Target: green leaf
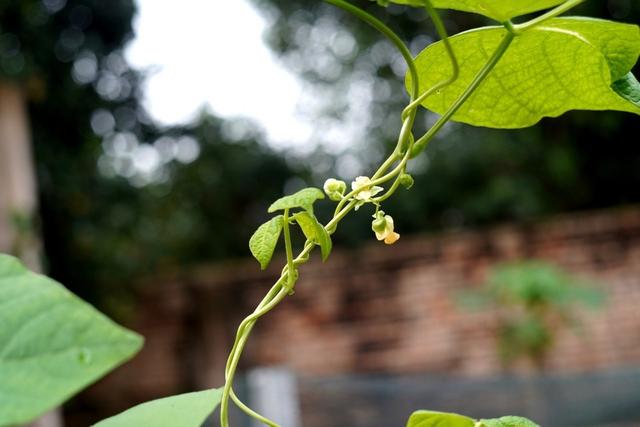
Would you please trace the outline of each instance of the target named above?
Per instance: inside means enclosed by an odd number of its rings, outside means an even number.
[[[475,421],[468,417],[456,414],[422,410],[421,411],[417,411],[412,414],[407,424],[407,427],[474,427]]]
[[[220,402],[222,394],[222,389],[212,389],[203,391],[188,393],[155,400],[138,405],[120,414],[97,423],[94,427],[127,427],[142,426],[165,427],[200,427],[209,415],[213,412]]]
[[[272,257],[280,235],[284,222],[284,218],[282,215],[278,215],[260,226],[254,233],[250,239],[249,246],[252,254],[260,264],[263,271],[268,265]]]
[[[331,237],[322,225],[318,221],[315,217],[307,212],[299,212],[293,215],[293,217],[300,226],[307,239],[319,245],[321,249],[322,260],[326,261],[332,249],[332,244]]]
[[[506,416],[496,419],[479,420],[483,427],[540,427],[539,425],[525,418],[516,416]]]
[[[488,17],[500,22],[506,21],[514,17],[550,8],[564,2],[566,0],[432,0],[433,6],[437,8],[450,9],[480,14]],[[419,7],[424,7],[424,0],[389,0],[394,3],[409,5]]]
[[[295,208],[301,208],[313,214],[313,205],[316,200],[323,199],[325,198],[323,191],[317,188],[310,187],[301,190],[292,195],[286,196],[281,198],[276,201],[269,207],[268,212],[271,213],[281,210]]]
[[[631,69],[640,54],[640,30],[638,26],[586,18],[561,18],[550,20],[516,37],[509,49],[488,77],[453,117],[454,120],[474,125],[498,128],[519,128],[531,126],[544,117],[556,117],[570,110],[618,110],[640,114],[640,108],[612,89],[611,85],[625,76]],[[500,27],[487,27],[459,34],[450,40],[462,66],[458,80],[434,94],[423,103],[425,107],[440,114],[444,113],[467,87],[492,54],[507,32]],[[421,93],[452,74],[451,65],[441,41],[422,51],[416,59],[419,75]],[[410,75],[406,82],[410,86]]]
[[[30,272],[15,258],[0,253],[0,426],[27,423],[60,404],[134,355],[141,347],[143,339],[139,336],[117,325],[92,307],[75,296],[58,283],[44,276]]]
[[[619,80],[615,81],[612,85],[612,89],[622,97],[640,108],[640,84],[633,74],[630,72],[623,77]]]

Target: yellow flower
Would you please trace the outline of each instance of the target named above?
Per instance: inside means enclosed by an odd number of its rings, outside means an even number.
[[[372,229],[375,233],[376,237],[379,241],[384,241],[384,243],[389,245],[395,243],[400,237],[400,235],[394,231],[394,222],[393,218],[389,215],[385,215],[381,210],[377,215],[375,220],[372,223]]]

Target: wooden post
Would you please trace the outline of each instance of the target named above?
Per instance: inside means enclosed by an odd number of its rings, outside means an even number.
[[[41,271],[41,245],[37,230],[33,227],[37,204],[37,189],[32,157],[26,101],[21,87],[16,84],[0,80],[0,252],[10,253],[20,258],[32,270]],[[32,427],[62,427],[61,411],[52,411],[34,423]]]

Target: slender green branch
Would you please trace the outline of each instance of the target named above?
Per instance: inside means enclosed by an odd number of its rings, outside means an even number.
[[[496,50],[487,62],[475,77],[471,83],[442,116],[436,122],[426,134],[416,141],[411,154],[411,158],[413,158],[423,151],[426,146],[467,100],[487,77],[497,64],[506,52],[516,36],[511,32],[507,32]]]
[[[282,288],[282,283],[285,277],[283,274],[276,282],[254,311],[251,316],[249,316],[239,325],[234,343],[227,362],[225,370],[225,379],[227,379],[234,373],[230,373],[231,361],[236,353],[238,344],[242,336],[249,335],[255,321],[255,316],[268,304],[274,299]],[[262,416],[249,408],[236,396],[233,390],[233,386],[231,383],[230,392],[231,398],[239,408],[249,415],[272,427],[279,427],[275,423]]]
[[[269,419],[253,410],[245,404],[240,400],[231,388],[230,395],[232,400],[236,405],[240,409],[246,414],[250,416],[260,422],[270,427],[281,427],[277,423]]]
[[[328,3],[338,7],[356,16],[379,31],[393,43],[399,51],[407,64],[409,72],[412,77],[412,90],[410,95],[412,100],[418,96],[419,87],[418,82],[418,73],[411,52],[397,34],[381,21],[365,11],[354,5],[344,0],[324,0]]]
[[[235,350],[230,355],[227,365],[227,369],[225,374],[226,380],[220,405],[221,409],[220,414],[221,427],[229,427],[228,414],[228,403],[230,396],[234,377],[240,357],[248,339],[250,331],[257,320],[275,307],[289,294],[288,288],[280,286],[280,289],[276,296],[268,303],[248,317],[242,322],[240,327],[243,331],[239,338],[234,345]]]
[[[290,293],[292,293],[295,285],[296,277],[296,271],[293,260],[293,254],[291,238],[290,234],[289,221],[289,209],[284,209],[284,216],[283,231],[285,243],[285,249],[287,260],[287,286]]]
[[[407,65],[412,82],[412,87],[410,95],[411,102],[418,97],[419,91],[419,78],[413,57],[409,49],[396,33],[379,20],[370,14],[356,6],[344,0],[325,0],[325,1],[346,11],[353,14],[379,31],[385,36],[394,44],[401,54]],[[403,123],[394,154],[383,163],[374,176],[374,179],[384,173],[394,163],[399,160],[403,147],[408,139],[415,119],[415,114],[402,118]],[[349,198],[357,194],[357,191],[352,191],[337,205],[334,216],[343,209],[348,202]],[[430,4],[429,0],[424,1]]]
[[[410,146],[407,151],[401,162],[397,167],[398,171],[396,178],[390,188],[381,196],[371,199],[374,203],[378,204],[387,199],[395,193],[400,184],[400,178],[402,174],[406,172],[406,166],[408,161],[410,157],[411,149],[413,147]]]
[[[444,45],[452,66],[452,75],[448,78],[438,83],[414,100],[403,110],[402,115],[403,120],[410,112],[415,110],[433,93],[447,86],[457,80],[459,73],[459,65],[444,24],[439,14],[432,5],[431,0],[424,0],[425,7],[435,26],[436,30]]]
[[[225,371],[225,377],[229,376],[228,375],[230,363],[231,358],[235,352],[237,343],[240,338],[244,333],[246,324],[250,322],[254,317],[258,313],[275,298],[281,289],[283,282],[285,278],[284,273],[275,283],[267,294],[256,308],[252,314],[243,320],[238,327],[235,339],[234,344],[230,352],[229,359],[226,366]]]
[[[513,25],[516,34],[520,34],[525,31],[559,15],[571,9],[584,2],[586,0],[569,0],[544,14],[524,23],[520,24]]]

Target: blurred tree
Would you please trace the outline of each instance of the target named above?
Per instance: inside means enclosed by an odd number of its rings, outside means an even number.
[[[154,275],[159,271],[175,271],[193,264],[231,257],[243,257],[248,253],[247,241],[257,226],[266,219],[266,209],[271,202],[282,194],[283,188],[293,175],[304,176],[304,170],[294,172],[285,161],[260,143],[260,134],[249,124],[241,122],[224,122],[211,116],[203,116],[193,127],[168,129],[152,139],[154,144],[137,142],[131,135],[116,134],[106,141],[106,151],[99,160],[101,174],[95,176],[91,189],[79,189],[78,185],[70,182],[71,190],[51,192],[48,203],[50,236],[60,250],[56,256],[58,264],[75,267],[64,271],[70,283],[81,283],[89,278],[95,286],[82,291],[93,292],[92,299],[102,301],[110,311],[121,308],[136,277]],[[152,173],[152,181],[139,183],[138,179],[147,179],[129,165],[137,155],[153,148],[157,152],[159,165]],[[240,131],[231,142],[225,135],[231,126]]]
[[[405,94],[402,85],[403,66],[391,48],[372,29],[321,1],[310,3],[299,0],[253,0],[274,24],[267,38],[287,66],[304,76],[312,89],[301,104],[318,125],[316,140],[322,144],[307,160],[314,174],[290,169],[295,159],[280,160],[259,142],[264,138],[250,123],[226,122],[204,115],[194,126],[164,130],[156,128],[139,105],[141,75],[130,69],[122,57],[122,47],[132,35],[131,22],[135,9],[132,0],[105,2],[94,0],[18,0],[0,2],[0,76],[12,81],[29,103],[41,203],[40,210],[50,272],[81,295],[95,301],[128,289],[134,274],[147,274],[154,269],[223,257],[246,255],[246,238],[261,218],[257,208],[278,196],[287,182],[289,190],[304,183],[289,180],[293,174],[315,185],[334,173],[347,178],[367,171],[393,143]],[[389,208],[403,232],[486,223],[498,220],[524,219],[563,210],[593,208],[640,201],[640,147],[623,134],[638,127],[638,117],[615,113],[576,113],[529,130],[505,132],[452,125],[414,165],[417,187],[391,202]],[[400,19],[395,25],[416,53],[435,38],[422,10],[392,6],[385,10],[370,2],[358,2],[385,20]],[[583,12],[633,21],[640,15],[640,6],[624,0],[585,5]],[[366,215],[351,219],[335,239],[352,244],[371,233]],[[477,15],[445,13],[446,22],[452,33],[483,22]],[[418,127],[424,129],[435,117],[427,112]],[[335,145],[350,141],[338,160]],[[616,141],[604,149],[602,141]],[[256,200],[255,183],[261,186]]]
[[[113,2],[113,6],[103,6],[104,13],[93,15],[88,2],[77,2],[66,7],[66,0],[9,0],[0,2],[0,93],[3,117],[0,141],[2,158],[0,164],[5,178],[2,207],[4,218],[11,218],[14,252],[27,257],[30,265],[39,264],[38,245],[33,237],[36,233],[32,216],[36,202],[28,123],[37,123],[32,132],[37,151],[38,145],[63,142],[59,148],[65,150],[64,144],[77,142],[77,131],[81,129],[82,109],[101,99],[77,89],[71,79],[68,64],[73,61],[74,78],[97,72],[97,57],[106,54],[122,43],[130,27],[128,22],[119,21],[117,13],[132,14],[132,4],[125,2]],[[59,413],[55,411],[40,419],[35,425],[50,426],[60,425]],[[27,100],[31,101],[29,122],[26,107]],[[83,57],[91,69],[81,67]],[[44,195],[48,190],[45,184],[42,189]]]
[[[601,112],[572,112],[558,119],[544,120],[537,127],[516,131],[502,131],[450,124],[412,167],[417,186],[388,203],[400,230],[409,231],[476,225],[505,220],[524,220],[561,211],[589,209],[640,202],[640,147],[632,136],[640,127],[640,117],[627,114]],[[273,24],[266,38],[286,66],[306,79],[310,98],[326,100],[313,102],[305,112],[319,124],[316,140],[325,146],[312,157],[312,165],[322,164],[328,152],[335,153],[335,134],[343,141],[343,156],[328,169],[320,169],[322,178],[336,173],[344,178],[367,172],[394,143],[400,124],[399,114],[406,101],[403,79],[405,71],[401,58],[386,41],[371,28],[340,10],[320,1],[286,0],[252,0]],[[390,25],[406,40],[415,55],[436,38],[433,27],[422,9],[392,5],[385,9],[370,0],[353,1]],[[636,23],[640,20],[640,3],[629,0],[613,0],[598,2],[587,2],[576,9],[575,13]],[[489,22],[477,15],[443,11],[444,20],[451,34]],[[434,121],[434,115],[424,110],[417,123],[418,132]],[[364,217],[357,227],[361,236],[368,228]],[[358,234],[342,237],[351,242],[358,240]]]
[[[108,106],[136,105],[134,89],[138,77],[126,67],[118,50],[130,34],[133,5],[131,1],[115,1],[108,4],[97,1],[35,0],[10,1],[0,2],[0,76],[4,88],[11,88],[21,102],[28,102],[28,118],[12,119],[14,123],[22,121],[30,124],[37,165],[45,242],[49,253],[55,258],[57,241],[47,240],[48,197],[56,192],[70,190],[90,182],[95,173],[95,161],[91,163],[91,153],[95,154],[100,148],[89,124],[89,117],[96,108]],[[54,276],[61,266],[51,263],[50,267]],[[28,138],[22,138],[23,144],[29,144]],[[23,147],[22,151],[29,153],[30,149]],[[19,168],[26,168],[24,161]],[[14,214],[24,216],[21,211]]]
[[[246,242],[269,201],[279,197],[294,171],[261,143],[263,137],[252,124],[240,121],[226,122],[205,114],[193,126],[160,130],[151,122],[139,104],[141,75],[129,67],[122,55],[123,46],[132,36],[131,22],[135,11],[133,0],[11,0],[0,3],[0,77],[11,82],[28,101],[39,184],[41,224],[50,274],[80,295],[104,306],[121,307],[122,298],[128,296],[137,276],[150,274],[157,268],[174,268],[187,263],[248,254]]]

